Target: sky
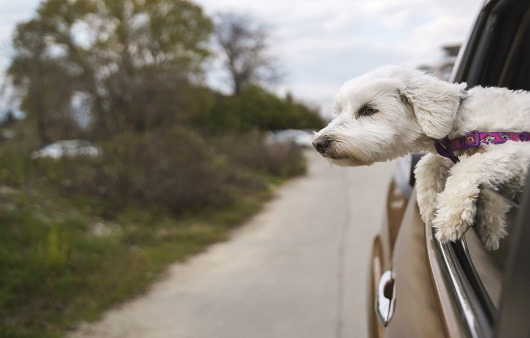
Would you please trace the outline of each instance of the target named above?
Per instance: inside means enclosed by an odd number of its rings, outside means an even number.
[[[335,93],[343,82],[383,65],[394,64],[415,67],[426,64],[433,64],[443,56],[441,46],[465,42],[484,0],[284,0],[283,0],[194,0],[210,17],[219,12],[233,12],[248,16],[269,27],[271,35],[271,53],[276,57],[280,69],[285,76],[273,89],[280,94],[290,92],[296,98],[326,110]],[[9,41],[17,22],[31,19],[41,0],[0,0],[0,70],[6,67],[9,62]],[[228,85],[218,73],[212,72],[208,79],[210,85],[222,89]]]

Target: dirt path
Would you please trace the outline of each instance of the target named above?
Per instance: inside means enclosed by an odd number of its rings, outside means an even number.
[[[366,289],[369,252],[373,235],[378,231],[382,221],[386,189],[394,164],[388,163],[360,168],[346,168],[332,167],[316,154],[309,153],[309,175],[288,183],[279,190],[277,198],[268,204],[261,213],[234,234],[230,241],[216,245],[185,263],[171,266],[167,278],[153,286],[147,294],[107,313],[101,321],[84,327],[71,337],[228,338],[300,338],[363,337],[367,335],[366,320]]]

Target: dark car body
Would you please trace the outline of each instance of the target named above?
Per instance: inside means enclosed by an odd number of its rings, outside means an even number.
[[[530,243],[530,184],[529,180],[525,190],[517,199],[510,199],[509,228],[507,238],[502,240],[498,251],[486,251],[471,228],[462,239],[456,242],[443,244],[434,239],[431,227],[421,221],[415,197],[413,167],[421,155],[415,155],[401,162],[389,187],[386,205],[386,219],[379,234],[375,237],[372,249],[369,279],[369,337],[530,337]],[[473,29],[459,56],[452,75],[452,82],[466,82],[470,88],[477,85],[506,87],[513,89],[530,90],[530,0],[491,0],[486,1],[477,18]]]

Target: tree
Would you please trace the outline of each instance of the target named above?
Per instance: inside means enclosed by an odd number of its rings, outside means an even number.
[[[202,120],[200,128],[204,128],[207,132],[215,134],[221,134],[229,132],[247,132],[253,130],[266,131],[288,129],[320,129],[326,125],[318,113],[318,111],[300,103],[295,102],[292,97],[283,99],[261,87],[254,85],[249,85],[238,95],[229,95],[225,96],[220,94],[216,97],[216,101],[206,113],[207,116]]]
[[[142,131],[154,124],[178,119],[182,114],[180,110],[187,99],[185,93],[191,80],[201,73],[201,64],[209,53],[205,45],[213,28],[211,20],[204,16],[201,8],[186,0],[47,0],[42,3],[35,18],[18,26],[13,39],[15,53],[9,72],[18,88],[23,91],[23,105],[28,114],[37,117],[43,140],[48,139],[47,130],[51,116],[57,112],[76,119],[73,102],[81,96],[88,107],[94,130],[101,136],[129,130]],[[48,106],[43,102],[53,98]]]
[[[217,16],[217,20],[214,34],[221,51],[224,66],[229,74],[234,94],[240,95],[247,85],[253,83],[255,84],[262,81],[275,81],[280,76],[276,66],[274,58],[269,54],[270,45],[269,47],[270,33],[266,26],[253,21],[248,17],[231,13],[222,13]]]
[[[9,73],[14,76],[14,85],[19,88],[24,88],[26,95],[23,96],[22,109],[28,113],[29,117],[35,121],[39,138],[42,144],[50,142],[50,128],[52,124],[57,128],[62,129],[57,124],[58,120],[66,121],[60,118],[67,103],[67,99],[72,89],[71,82],[72,78],[67,70],[67,65],[60,54],[51,59],[44,36],[45,28],[41,20],[31,20],[23,24],[19,25],[13,39],[13,45],[18,55],[13,61],[9,69]]]

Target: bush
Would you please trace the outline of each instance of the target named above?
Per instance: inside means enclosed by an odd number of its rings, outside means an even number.
[[[248,132],[255,129],[264,131],[271,130],[294,129],[319,129],[324,126],[324,122],[317,112],[302,104],[294,102],[290,97],[282,99],[260,87],[256,86],[249,86],[238,96],[225,96],[218,94],[212,107],[205,114],[202,118],[195,120],[195,124],[198,128],[214,134],[221,134],[229,132]]]
[[[227,156],[231,164],[235,167],[239,167],[266,175],[287,178],[305,173],[306,165],[302,152],[300,148],[291,143],[285,144],[266,144],[264,141],[264,136],[256,130],[248,133],[239,135],[233,134],[228,134],[215,138],[213,143],[216,149]]]
[[[227,238],[228,231],[250,217],[270,195],[266,182],[275,177],[284,177],[303,173],[305,166],[300,150],[289,145],[271,146],[264,144],[262,135],[256,131],[243,135],[227,135],[205,140],[196,133],[182,128],[173,128],[138,134],[121,135],[102,145],[102,155],[96,158],[82,157],[31,160],[27,154],[4,151],[0,161],[0,177],[6,180],[0,188],[0,308],[0,336],[57,337],[80,320],[92,320],[110,306],[144,290],[167,264],[203,250],[207,245]]]
[[[7,184],[16,186],[20,185],[25,182],[27,176],[29,159],[26,158],[19,153],[17,153],[7,150],[2,150],[0,153],[0,180],[3,184]]]
[[[117,137],[103,146],[103,155],[96,161],[92,161],[90,166],[79,162],[69,174],[70,181],[67,185],[71,191],[97,195],[108,200],[119,208],[130,204],[142,207],[164,207],[177,214],[196,210],[205,206],[214,207],[226,205],[231,201],[229,181],[230,173],[225,159],[214,152],[203,139],[194,132],[179,127],[174,129],[140,134],[128,134]]]
[[[174,214],[188,214],[223,208],[231,204],[238,194],[263,191],[268,177],[285,178],[305,173],[305,162],[300,150],[291,144],[279,145],[271,145],[265,144],[262,134],[256,131],[245,134],[227,134],[206,140],[195,132],[180,127],[160,129],[145,133],[125,134],[117,137],[101,145],[102,153],[98,158],[77,157],[71,158],[66,157],[59,160],[41,159],[35,161],[28,172],[36,186],[46,186],[56,191],[57,187],[71,197],[80,197],[83,205],[87,203],[87,197],[95,202],[96,214],[111,218],[125,208],[158,209],[167,210]]]

